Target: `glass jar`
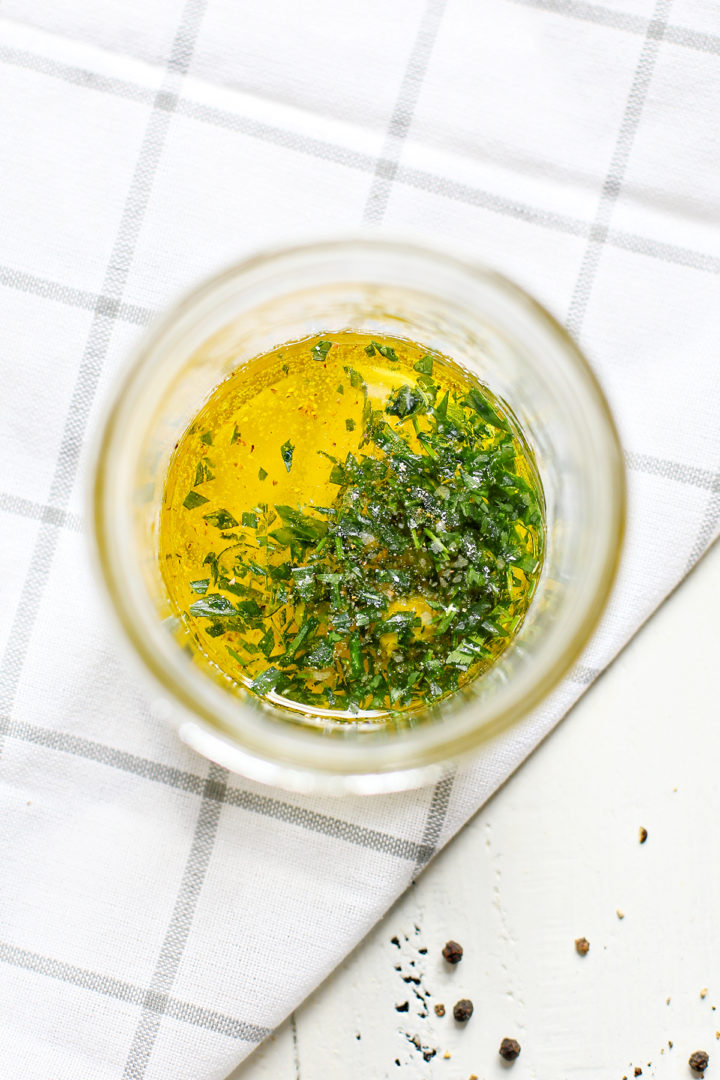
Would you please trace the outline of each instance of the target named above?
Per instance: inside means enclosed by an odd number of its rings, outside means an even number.
[[[624,524],[626,481],[617,433],[604,396],[581,353],[562,327],[520,288],[498,274],[465,258],[417,244],[366,234],[274,250],[252,257],[200,286],[151,328],[124,377],[103,429],[93,488],[93,513],[100,566],[114,609],[135,652],[155,679],[154,713],[173,721],[182,739],[206,757],[252,779],[304,792],[385,792],[432,782],[455,760],[473,751],[535,708],[566,674],[586,644],[605,605],[617,567]],[[276,709],[197,661],[197,653],[183,645],[183,625],[172,610],[160,570],[158,552],[159,519],[167,468],[174,446],[216,386],[236,367],[276,346],[314,334],[330,335],[343,329],[408,339],[449,356],[490,388],[514,414],[534,452],[547,504],[544,566],[530,609],[515,639],[489,671],[450,698],[402,723],[333,723]]]

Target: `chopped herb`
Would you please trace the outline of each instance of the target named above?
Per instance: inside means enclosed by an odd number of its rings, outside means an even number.
[[[430,376],[433,372],[433,357],[428,353],[422,357],[413,364],[413,369],[423,374]]]
[[[241,667],[245,667],[245,662],[238,652],[231,647],[226,645],[226,649],[228,653]]]
[[[198,492],[191,490],[184,499],[183,504],[184,507],[189,510],[196,508],[210,501],[204,496]]]
[[[328,353],[332,346],[332,342],[327,340],[321,340],[313,346],[311,352],[314,359],[321,362],[324,362]]]
[[[207,459],[202,459],[197,463],[194,483],[193,487],[214,479],[215,475],[212,471],[210,467],[213,464]]]
[[[211,431],[207,431],[200,436],[200,441],[207,445],[213,445],[213,437]]]
[[[373,340],[370,345],[381,355],[387,359],[394,362],[398,362],[398,357],[393,348],[387,345],[384,345]]]
[[[475,410],[485,422],[490,424],[495,427],[505,431],[511,431],[507,421],[500,417],[497,412],[486,398],[476,389],[472,388],[465,399],[465,403]]]
[[[351,386],[356,389],[367,389],[365,381],[360,373],[351,367],[346,365],[345,370],[348,376]]]
[[[237,443],[241,437],[241,433],[237,426],[238,425],[234,425],[233,433],[232,433],[230,441],[231,445]]]
[[[189,609],[190,614],[201,617],[215,617],[219,615],[234,615],[236,610],[233,604],[224,596],[220,594],[210,594],[205,596],[200,600],[194,602]]]
[[[210,514],[204,515],[204,520],[210,524],[222,530],[235,528],[238,524],[237,520],[225,509],[221,509]]]
[[[401,359],[392,345],[355,338],[347,354],[340,334],[333,352],[333,360],[344,369],[350,388],[363,394],[362,415],[321,418],[328,426],[319,479],[333,486],[325,507],[297,495],[305,480],[298,458],[291,504],[260,503],[257,489],[242,506],[242,483],[239,476],[234,513],[221,507],[194,519],[199,539],[205,523],[218,530],[204,562],[209,577],[189,582],[197,598],[190,606],[183,595],[185,615],[201,620],[209,655],[222,667],[224,654],[234,662],[226,672],[260,696],[274,692],[311,709],[333,710],[347,717],[419,708],[453,693],[492,664],[514,635],[527,610],[542,565],[543,521],[541,490],[522,440],[494,399],[468,377],[451,380],[433,355],[408,346]],[[190,458],[190,472],[210,495],[215,474],[225,483],[223,452],[231,455],[227,444],[213,453],[216,463]],[[288,474],[293,467],[296,399],[286,409],[278,396],[277,413],[289,434],[279,451]],[[324,339],[291,347],[299,365],[326,360],[333,343]],[[357,354],[399,364],[391,390],[382,393],[373,365]],[[332,451],[342,426],[358,435],[351,453]],[[192,489],[183,505],[190,509],[209,501]],[[250,421],[242,425],[248,447],[259,439]],[[270,475],[261,466],[256,474],[261,483]],[[230,443],[241,440],[236,424]]]
[[[258,694],[263,695],[277,689],[282,682],[286,681],[286,677],[281,670],[275,667],[269,667],[258,675],[252,682],[251,687]]]
[[[289,473],[291,469],[293,461],[293,455],[295,448],[294,444],[289,439],[281,446],[281,456],[287,472]]]

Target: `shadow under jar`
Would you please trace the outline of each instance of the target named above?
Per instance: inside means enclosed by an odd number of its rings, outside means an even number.
[[[119,389],[103,431],[93,488],[95,534],[102,572],[114,608],[135,651],[156,681],[154,712],[173,721],[182,739],[208,758],[253,779],[300,791],[367,793],[398,790],[434,781],[453,762],[528,714],[555,687],[580,654],[601,615],[618,565],[625,511],[624,470],[616,430],[601,391],[582,355],[563,329],[523,291],[494,272],[456,256],[412,243],[365,235],[276,250],[251,258],[201,286],[151,329]],[[545,501],[543,566],[529,609],[512,642],[483,674],[429,708],[367,720],[345,721],[280,707],[245,690],[191,646],[190,632],[172,604],[159,563],[160,520],[168,468],[176,445],[219,384],[244,364],[286,342],[346,331],[414,342],[453,361],[491,391],[517,423],[533,454]]]

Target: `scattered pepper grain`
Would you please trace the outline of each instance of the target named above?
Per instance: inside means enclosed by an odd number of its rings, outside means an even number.
[[[445,1015],[445,1007],[443,1003],[437,1003],[434,1007],[434,1011],[439,1018]]]
[[[500,1056],[506,1061],[510,1062],[515,1060],[521,1054],[521,1047],[517,1040],[509,1038],[503,1038],[499,1050]]]
[[[641,826],[639,830],[639,840],[640,844],[644,844],[648,837],[648,832],[645,827]]]
[[[575,940],[575,946],[576,950],[579,955],[584,956],[588,953],[590,948],[590,944],[584,936]]]
[[[442,951],[442,956],[449,964],[454,965],[460,962],[463,956],[463,948],[459,943],[453,940],[449,940],[445,945]]]
[[[454,1005],[453,1014],[455,1020],[460,1023],[465,1023],[469,1020],[473,1013],[474,1009],[473,1002],[469,999],[461,999]]]
[[[704,1051],[696,1051],[689,1057],[689,1065],[692,1070],[701,1074],[708,1068],[709,1060],[709,1055]]]

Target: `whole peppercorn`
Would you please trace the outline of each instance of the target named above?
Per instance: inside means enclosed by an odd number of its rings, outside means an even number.
[[[463,947],[457,942],[450,939],[445,945],[442,951],[442,954],[445,960],[450,964],[455,965],[461,961],[463,954]]]
[[[648,832],[645,827],[641,826],[639,830],[639,840],[640,844],[644,844],[648,837]]]
[[[473,1014],[474,1008],[472,1001],[468,999],[461,999],[454,1005],[453,1012],[454,1019],[458,1022],[463,1023],[467,1022]]]
[[[575,948],[579,955],[584,956],[588,953],[590,948],[590,944],[584,936],[580,938],[575,940]]]
[[[706,1068],[707,1069],[709,1062],[709,1055],[704,1051],[696,1051],[689,1057],[689,1065],[691,1069],[702,1074]]]
[[[499,1053],[502,1058],[507,1061],[514,1061],[519,1055],[521,1051],[521,1045],[514,1039],[504,1038],[499,1049]]]

